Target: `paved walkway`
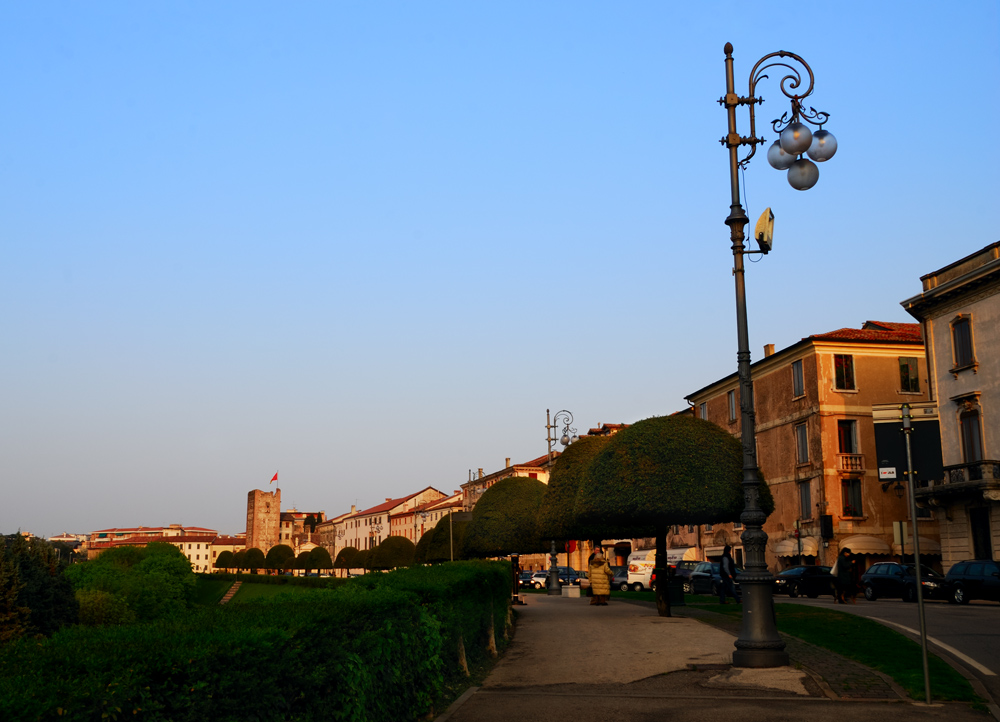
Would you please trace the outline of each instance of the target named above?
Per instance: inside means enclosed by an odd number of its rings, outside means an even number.
[[[735,669],[730,664],[736,634],[735,623],[722,620],[721,628],[703,623],[694,617],[712,614],[689,607],[675,608],[675,617],[660,618],[652,604],[635,604],[613,600],[608,607],[590,606],[587,598],[564,598],[525,594],[526,606],[517,607],[519,617],[513,643],[480,688],[472,689],[438,718],[438,722],[497,722],[529,716],[546,720],[582,722],[620,718],[637,721],[718,722],[720,715],[737,717],[743,722],[781,721],[842,722],[844,716],[877,716],[880,722],[967,721],[987,722],[992,718],[960,704],[922,705],[903,700],[904,694],[871,669],[793,639],[788,649],[793,665],[784,668],[764,670]]]

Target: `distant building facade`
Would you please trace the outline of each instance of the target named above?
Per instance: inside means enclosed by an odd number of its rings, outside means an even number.
[[[917,491],[918,499],[932,509],[940,526],[944,568],[964,559],[1000,559],[1000,372],[1000,364],[997,360],[1000,349],[1000,243],[995,243],[921,278],[923,292],[902,302],[902,306],[920,322],[927,348],[933,398],[937,404],[941,435],[943,477]]]
[[[768,345],[763,358],[752,365],[758,463],[775,501],[776,510],[763,526],[769,537],[766,555],[769,567],[776,570],[799,562],[832,565],[840,548],[848,547],[871,562],[892,556],[893,522],[908,520],[907,502],[884,488],[879,479],[872,408],[876,404],[920,402],[928,400],[928,372],[920,329],[917,324],[868,322],[860,329],[844,329],[808,337],[777,353]],[[686,396],[696,416],[719,425],[737,437],[741,435],[740,391],[736,373]],[[733,546],[738,563],[743,559],[740,525],[720,524],[697,527],[672,527],[670,544],[696,548],[694,556],[707,559],[719,556],[725,543]],[[920,532],[936,538],[937,530],[926,528]]]

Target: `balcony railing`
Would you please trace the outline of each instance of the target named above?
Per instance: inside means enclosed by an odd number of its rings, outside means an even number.
[[[864,454],[838,454],[838,470],[844,472],[865,472]]]
[[[1000,461],[994,460],[983,460],[979,461],[949,466],[944,466],[945,483],[958,483],[987,480],[1000,480]]]

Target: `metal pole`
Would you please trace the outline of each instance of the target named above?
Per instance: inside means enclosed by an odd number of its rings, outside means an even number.
[[[546,586],[548,595],[561,595],[561,586],[558,578],[556,540],[551,540],[550,561]],[[546,425],[547,455],[549,464],[551,464],[553,456],[552,447],[553,440],[552,429],[556,427],[551,423],[550,413],[550,409],[546,409]]]
[[[449,522],[450,544],[450,561],[454,562],[454,549],[453,530],[453,526],[452,515],[453,509],[449,509]]]
[[[727,90],[725,100],[728,118],[727,146],[729,150],[731,193],[731,211],[725,222],[730,227],[734,263],[738,340],[738,368],[740,395],[743,468],[743,487],[745,507],[740,517],[745,529],[741,536],[746,560],[745,570],[739,577],[744,602],[740,637],[734,642],[737,650],[733,655],[733,665],[739,667],[763,668],[789,665],[789,658],[784,643],[776,630],[773,601],[773,577],[767,569],[765,555],[767,536],[762,527],[767,517],[759,505],[759,481],[756,456],[755,428],[744,273],[744,228],[749,221],[740,202],[737,152],[740,144],[736,124],[736,108],[740,103],[735,91],[732,44],[725,45]]]
[[[910,510],[913,534],[914,561],[916,580],[916,587],[920,637],[926,704],[932,704],[927,647],[927,638],[924,602],[923,598],[917,511],[915,495],[910,436],[912,432],[912,426],[909,404],[902,404],[902,419],[906,445],[908,479]],[[900,536],[905,539],[905,535]]]

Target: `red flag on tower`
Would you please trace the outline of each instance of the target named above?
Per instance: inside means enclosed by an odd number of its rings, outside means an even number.
[[[269,483],[273,483],[278,480],[278,472],[276,472]]]

